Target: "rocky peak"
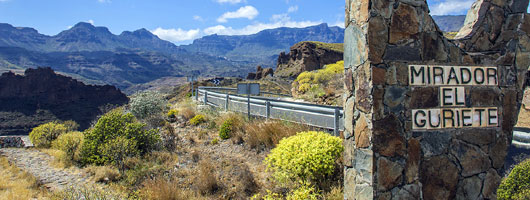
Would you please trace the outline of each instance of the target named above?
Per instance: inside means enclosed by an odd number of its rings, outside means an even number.
[[[16,75],[10,72],[0,75],[0,112],[3,113],[0,117],[0,135],[5,134],[27,134],[31,128],[41,123],[56,120],[73,120],[79,123],[82,129],[88,128],[91,121],[95,119],[97,115],[101,114],[100,108],[110,104],[115,105],[122,105],[128,102],[128,98],[119,90],[113,86],[99,86],[87,85],[72,78],[57,74],[50,68],[39,68],[35,69],[27,69],[24,75]],[[49,113],[45,115],[37,114],[42,112]]]
[[[278,58],[277,67],[275,73],[276,76],[283,77],[295,78],[301,73],[305,71],[311,71],[321,69],[325,65],[335,63],[338,61],[343,60],[343,44],[335,44],[316,42],[301,42],[296,44],[290,48],[290,52],[287,54],[284,52],[280,53]]]

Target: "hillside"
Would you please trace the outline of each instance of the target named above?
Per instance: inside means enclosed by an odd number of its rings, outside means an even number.
[[[293,79],[297,77],[302,72],[322,69],[325,65],[335,63],[338,61],[343,60],[343,56],[344,48],[342,43],[333,43],[311,42],[301,42],[291,46],[289,53],[282,52],[279,56],[277,62],[277,67],[274,73],[276,77],[281,77]]]
[[[443,16],[437,15],[433,16],[432,16],[435,21],[441,30],[445,32],[458,32],[463,25],[466,17],[465,15],[445,15]]]
[[[108,85],[104,86],[98,86],[86,85],[71,78],[56,74],[49,68],[27,69],[24,75],[16,75],[12,73],[5,73],[0,76],[0,135],[13,134],[28,134],[31,129],[40,124],[56,120],[73,120],[80,124],[82,129],[88,128],[93,119],[101,113],[102,109],[108,105],[122,105],[128,102],[128,98],[116,88]]]

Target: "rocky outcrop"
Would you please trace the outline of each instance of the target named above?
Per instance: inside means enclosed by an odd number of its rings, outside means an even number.
[[[273,76],[274,74],[274,72],[272,68],[262,68],[261,66],[257,66],[255,74],[254,72],[248,73],[248,74],[246,78],[248,80],[260,80],[268,76]]]
[[[24,76],[18,75],[10,72],[0,75],[0,135],[22,134],[28,134],[32,128],[43,123],[55,120],[73,120],[80,124],[81,129],[88,128],[91,122],[100,114],[102,109],[108,105],[122,105],[128,102],[128,98],[119,90],[112,86],[98,86],[86,85],[71,78],[57,74],[50,68],[40,68],[36,69],[27,69]]]
[[[295,78],[301,73],[305,71],[311,71],[321,69],[324,65],[329,64],[335,63],[338,61],[343,60],[343,52],[341,44],[331,44],[312,42],[300,42],[291,47],[290,52],[286,55],[283,51],[279,56],[275,73],[275,76],[279,77],[290,78]],[[332,48],[333,45],[337,48]]]
[[[429,14],[427,0],[346,0],[345,67],[345,158],[345,199],[496,199],[496,189],[500,183],[508,148],[512,140],[512,131],[517,120],[530,59],[530,14],[525,13],[529,0],[477,0],[468,14],[464,28],[460,31],[456,40],[447,40]],[[465,127],[441,128],[432,126],[425,129],[414,127],[419,122],[413,120],[413,112],[425,109],[447,109],[446,104],[440,103],[441,85],[412,85],[411,71],[413,65],[446,66],[469,66],[490,67],[496,72],[493,76],[497,81],[491,86],[456,84],[465,90],[463,109],[491,107],[498,111],[493,122],[488,122],[489,127]],[[472,121],[482,123],[479,117]]]

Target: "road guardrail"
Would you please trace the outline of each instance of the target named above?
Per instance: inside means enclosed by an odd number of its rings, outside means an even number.
[[[306,103],[286,101],[276,98],[256,96],[247,97],[234,94],[237,89],[233,88],[209,87],[199,87],[194,99],[204,104],[224,109],[228,111],[232,111],[244,113],[250,113],[250,115],[262,117],[269,119],[279,119],[304,124],[315,127],[332,130],[337,137],[344,128],[344,112],[342,107],[319,105]],[[289,96],[287,95],[261,92],[267,94],[277,96]]]

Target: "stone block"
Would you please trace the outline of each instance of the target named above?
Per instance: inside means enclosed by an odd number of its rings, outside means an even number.
[[[370,142],[371,136],[372,136],[370,127],[368,127],[366,116],[365,114],[361,114],[358,120],[356,121],[354,130],[355,142],[355,147],[358,148],[366,148],[370,146]]]
[[[395,162],[389,160],[383,157],[382,157],[378,159],[377,164],[377,186],[378,190],[382,191],[386,191],[391,189],[398,185],[402,182],[403,178],[402,173],[403,175],[403,167],[399,164]]]
[[[456,165],[444,155],[425,159],[420,165],[420,169],[422,172],[420,175],[420,179],[423,185],[422,187],[423,199],[428,199],[447,200],[454,199],[456,195],[457,186],[458,180],[458,169]]]
[[[400,131],[403,130],[401,125],[398,119],[392,115],[389,116],[379,121],[375,121],[373,125],[373,139],[372,137],[373,144],[373,148],[374,152],[378,153],[383,156],[391,157],[398,156],[404,156],[406,153],[405,140]]]
[[[481,173],[487,171],[491,167],[491,163],[489,158],[487,154],[480,149],[474,146],[455,140],[452,144],[451,153],[457,158],[459,162],[462,167],[462,171],[461,172],[462,176],[467,177]]]

